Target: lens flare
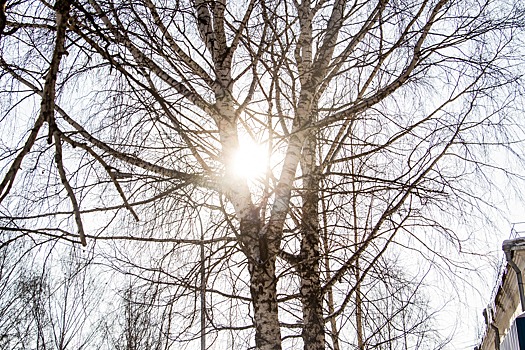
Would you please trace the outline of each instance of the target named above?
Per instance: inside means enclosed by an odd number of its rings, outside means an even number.
[[[250,180],[255,180],[265,176],[264,175],[267,170],[267,161],[268,155],[264,145],[258,144],[252,141],[241,141],[240,147],[234,155],[233,164],[233,170],[236,176]]]

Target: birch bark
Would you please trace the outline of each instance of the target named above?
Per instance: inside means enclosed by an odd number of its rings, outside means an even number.
[[[322,304],[323,300],[320,277],[319,264],[320,255],[319,250],[320,241],[319,226],[319,214],[318,210],[319,198],[319,178],[318,169],[315,156],[316,152],[316,135],[312,132],[306,141],[301,164],[304,181],[304,189],[301,226],[301,243],[299,273],[301,282],[300,285],[300,290],[303,314],[303,325],[302,336],[305,350],[319,350],[324,349],[325,335],[323,312]]]
[[[268,241],[268,231],[263,231],[259,210],[253,203],[250,190],[245,179],[239,179],[234,172],[232,162],[235,152],[239,146],[239,137],[237,129],[238,115],[232,97],[232,62],[231,58],[237,41],[232,41],[232,46],[228,47],[224,26],[224,17],[225,3],[220,1],[211,6],[208,2],[196,1],[195,5],[199,32],[212,58],[215,70],[216,80],[214,85],[217,114],[216,119],[219,131],[221,147],[221,156],[225,169],[225,186],[228,197],[233,205],[238,219],[240,223],[239,238],[241,245],[247,257],[250,275],[250,291],[254,310],[255,340],[257,349],[264,350],[276,350],[281,349],[281,337],[276,294],[276,286],[275,261],[280,243],[269,252]],[[278,237],[275,241],[279,242]]]

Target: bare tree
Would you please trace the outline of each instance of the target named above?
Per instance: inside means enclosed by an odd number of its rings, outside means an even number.
[[[0,349],[84,349],[90,347],[96,348],[100,344],[99,333],[94,311],[98,308],[101,288],[95,288],[88,261],[78,255],[78,248],[63,249],[56,247],[51,251],[45,248],[46,244],[32,245],[21,239],[1,248],[2,260],[0,271],[0,282],[2,293],[0,300],[0,311],[1,317],[0,330],[1,338]],[[9,233],[4,232],[3,237],[8,237]]]
[[[510,177],[520,177],[483,156],[489,146],[509,151],[523,136],[518,120],[521,95],[519,41],[524,11],[520,2],[486,1],[262,1],[236,2],[195,0],[119,2],[107,0],[41,2],[27,1],[0,2],[0,50],[2,114],[2,180],[0,190],[2,230],[15,235],[1,240],[7,245],[22,239],[45,245],[61,240],[84,245],[94,252],[98,264],[153,288],[156,308],[128,294],[126,331],[139,330],[134,306],[138,301],[164,318],[155,325],[166,348],[179,342],[192,343],[205,333],[211,346],[219,343],[241,348],[274,349],[301,347],[305,349],[417,346],[427,334],[428,326],[417,283],[404,283],[411,277],[395,278],[395,270],[385,265],[390,252],[403,250],[428,261],[455,265],[440,249],[445,243],[462,250],[462,239],[453,226],[490,202],[477,185],[492,185],[490,175],[498,171]],[[239,171],[238,154],[247,139],[264,147],[266,153],[250,154],[267,168],[251,177]],[[134,337],[129,333],[127,348],[140,348]],[[205,328],[198,315],[200,310],[208,316]],[[205,311],[198,297],[205,294]]]

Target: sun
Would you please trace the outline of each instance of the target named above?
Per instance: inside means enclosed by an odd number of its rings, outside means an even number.
[[[236,176],[250,180],[256,180],[262,178],[267,173],[268,158],[268,154],[267,150],[263,144],[259,144],[251,140],[241,139],[239,149],[235,152],[233,160],[233,171]]]

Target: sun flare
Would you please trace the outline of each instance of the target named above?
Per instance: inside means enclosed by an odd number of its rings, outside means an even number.
[[[233,170],[236,175],[242,178],[253,180],[263,177],[267,170],[268,159],[267,151],[264,145],[258,144],[252,141],[241,141],[240,146],[234,156],[233,163]]]

